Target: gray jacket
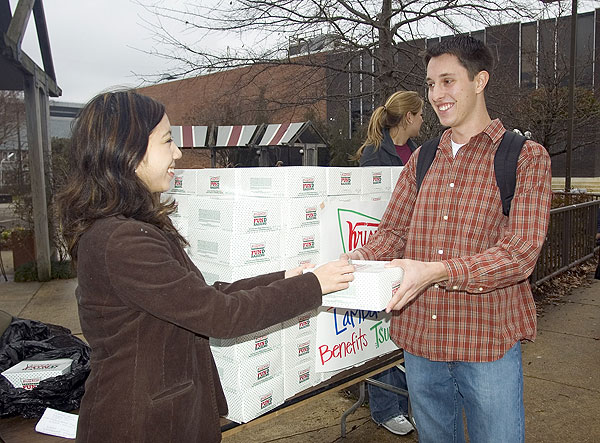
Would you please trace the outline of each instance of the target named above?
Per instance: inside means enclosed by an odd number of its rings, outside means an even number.
[[[404,166],[404,164],[396,152],[395,146],[389,133],[389,129],[385,128],[383,130],[384,138],[378,149],[375,149],[374,145],[369,145],[364,148],[359,163],[360,166]],[[408,138],[407,143],[412,153],[417,149],[417,145],[410,139]]]

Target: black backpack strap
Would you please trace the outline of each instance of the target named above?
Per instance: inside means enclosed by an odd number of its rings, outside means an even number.
[[[517,165],[519,156],[523,146],[527,139],[523,136],[511,131],[507,130],[504,134],[501,142],[496,152],[494,159],[494,166],[497,185],[500,191],[503,213],[507,217],[509,214],[512,200],[514,195],[516,184]]]
[[[439,143],[441,139],[441,136],[434,139],[430,139],[423,143],[419,152],[416,168],[416,179],[417,193],[419,192],[422,182],[435,157]]]

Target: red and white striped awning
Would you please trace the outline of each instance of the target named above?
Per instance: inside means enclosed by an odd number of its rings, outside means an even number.
[[[261,146],[271,146],[282,145],[289,142],[292,138],[302,127],[305,123],[301,122],[299,123],[271,124],[268,125],[259,144]]]
[[[257,125],[240,125],[236,126],[218,126],[217,131],[217,138],[215,147],[227,147],[246,146],[251,140],[257,128]]]
[[[178,147],[185,148],[200,148],[207,147],[207,138],[208,126],[171,126],[171,132],[173,140]]]

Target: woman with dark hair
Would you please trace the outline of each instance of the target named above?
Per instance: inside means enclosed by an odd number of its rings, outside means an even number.
[[[348,287],[354,267],[343,260],[328,263],[304,275],[302,267],[242,280],[230,284],[219,282],[210,287],[182,249],[186,242],[167,217],[174,210],[173,205],[160,202],[159,193],[168,190],[175,164],[182,154],[171,138],[170,124],[163,105],[132,90],[99,94],[83,108],[73,128],[71,179],[59,197],[60,213],[64,237],[77,264],[78,280],[77,296],[82,331],[91,348],[91,371],[80,407],[77,442],[217,442],[221,440],[219,416],[228,412],[207,337],[229,338],[242,335],[271,326],[319,306],[323,294]]]

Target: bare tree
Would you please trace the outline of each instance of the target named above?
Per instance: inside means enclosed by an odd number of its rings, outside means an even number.
[[[458,33],[503,22],[535,17],[541,12],[542,2],[522,0],[283,0],[261,0],[211,1],[201,0],[176,8],[171,7],[169,2],[156,2],[144,5],[156,20],[147,22],[148,27],[157,30],[155,54],[168,60],[169,68],[155,77],[160,80],[192,76],[257,64],[269,67],[276,65],[296,65],[328,68],[331,79],[339,72],[348,72],[372,78],[374,86],[369,93],[381,97],[386,97],[396,90],[422,81],[422,73],[415,73],[415,66],[418,62],[417,52],[424,47],[422,39],[430,36]],[[215,36],[241,42],[238,46],[214,49]],[[352,55],[339,57],[335,63],[319,54],[325,50]],[[366,66],[352,62],[357,52],[366,55],[370,63]],[[411,62],[399,66],[399,60],[407,57]],[[174,25],[180,26],[177,33],[171,31]],[[294,53],[302,53],[304,57],[294,57]]]

